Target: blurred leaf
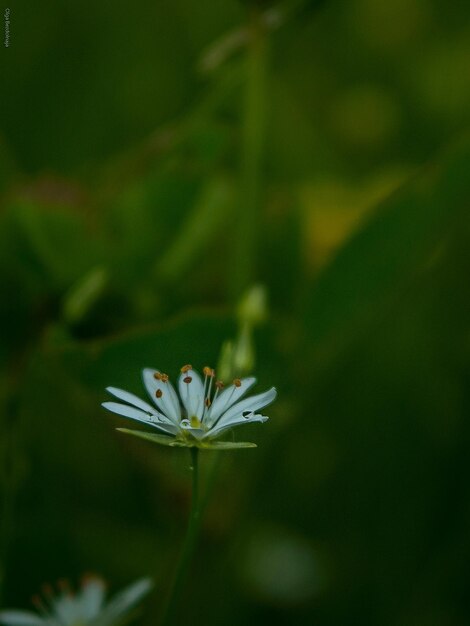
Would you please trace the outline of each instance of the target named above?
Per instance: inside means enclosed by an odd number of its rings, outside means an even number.
[[[101,295],[107,284],[108,280],[108,273],[106,269],[102,267],[98,267],[93,269],[82,278],[76,285],[71,288],[64,301],[63,308],[64,318],[69,324],[73,324],[82,320],[93,306],[96,301]]]
[[[167,252],[158,262],[158,273],[168,280],[173,280],[185,272],[203,251],[210,241],[214,239],[228,220],[233,202],[233,185],[226,178],[218,178],[209,182],[203,191],[192,212],[186,219]]]
[[[26,202],[22,202],[13,207],[11,211],[17,226],[19,236],[23,241],[23,246],[27,248],[37,272],[41,274],[53,289],[68,287],[71,282],[78,279],[97,259],[97,248],[94,242],[86,230],[84,222],[78,215],[68,210],[49,209],[41,206]]]
[[[470,167],[470,144],[467,139],[440,158],[435,165],[427,166],[411,181],[381,204],[368,223],[340,249],[338,254],[313,285],[308,298],[305,321],[307,325],[305,350],[314,351],[315,358],[335,353],[367,324],[379,307],[413,276],[426,270],[426,265],[437,259],[440,247],[446,244],[449,236],[465,215],[470,189],[470,179],[467,174]]]

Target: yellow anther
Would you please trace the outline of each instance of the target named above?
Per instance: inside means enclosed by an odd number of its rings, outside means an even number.
[[[164,383],[168,382],[169,378],[170,377],[166,374],[161,374],[161,379],[163,383]]]
[[[204,376],[213,377],[215,376],[215,370],[209,367],[210,366],[205,366],[203,369]]]
[[[155,372],[153,375],[155,379],[160,381],[161,379],[162,381],[162,374],[159,372]]]
[[[181,373],[186,373],[190,370],[192,370],[192,365],[188,364],[186,365],[184,365],[181,369]]]
[[[233,385],[234,383],[235,387],[239,388],[241,385],[241,380],[238,378],[237,378],[233,380]]]
[[[219,390],[224,388],[224,383],[222,381],[218,380],[219,381],[216,381],[215,385]]]
[[[206,397],[205,402],[206,407],[210,407],[211,405],[211,401],[208,397],[207,399]]]

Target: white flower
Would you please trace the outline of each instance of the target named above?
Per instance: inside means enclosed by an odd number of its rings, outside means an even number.
[[[254,396],[244,397],[247,392],[256,382],[256,378],[235,379],[232,385],[225,389],[223,383],[215,379],[215,371],[208,367],[203,368],[204,380],[191,365],[185,365],[181,370],[178,382],[178,395],[166,374],[154,369],[147,368],[143,370],[143,382],[155,406],[126,391],[112,387],[107,388],[108,392],[126,404],[115,402],[103,402],[103,407],[122,416],[142,422],[157,429],[161,434],[125,429],[120,430],[164,445],[224,449],[246,447],[255,447],[255,444],[244,442],[213,442],[218,438],[232,428],[241,424],[265,421],[269,418],[256,412],[275,400],[277,393],[274,388]]]
[[[60,589],[56,594],[50,585],[44,585],[42,597],[38,595],[32,598],[39,614],[27,611],[11,610],[0,611],[0,624],[7,626],[113,626],[121,624],[130,611],[149,591],[153,587],[150,579],[140,579],[113,597],[109,602],[105,603],[105,584],[101,578],[91,575],[84,579],[80,589],[74,594],[66,582],[59,583]]]

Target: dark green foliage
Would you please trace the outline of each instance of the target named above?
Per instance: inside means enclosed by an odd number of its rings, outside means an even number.
[[[255,441],[258,449],[201,453],[202,486],[216,476],[180,617],[182,624],[212,626],[317,624],[323,626],[459,626],[470,622],[467,595],[470,566],[469,454],[470,162],[468,65],[470,56],[467,3],[438,0],[356,0],[271,3],[205,0],[200,2],[68,3],[17,3],[11,10],[11,47],[4,50],[0,155],[0,326],[0,574],[1,606],[25,606],[43,582],[92,570],[103,574],[116,589],[143,575],[154,576],[156,590],[139,619],[145,625],[156,624],[181,545],[189,501],[188,450],[160,446],[115,431],[136,425],[102,410],[106,385],[120,386],[144,397],[140,369],[156,366],[175,378],[182,364],[216,366],[222,342],[236,337],[236,304],[242,291],[256,281],[268,287],[270,319],[255,332],[257,392],[275,384],[280,398],[269,410],[270,421],[236,433],[237,441]],[[247,27],[259,46],[243,36]]]

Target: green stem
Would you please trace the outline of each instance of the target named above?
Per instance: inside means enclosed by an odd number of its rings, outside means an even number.
[[[248,25],[249,36],[246,58],[246,81],[243,116],[241,156],[241,194],[235,227],[236,231],[234,256],[231,285],[233,297],[237,298],[253,279],[257,242],[258,225],[261,200],[261,171],[264,136],[265,102],[267,66],[267,37],[259,10],[251,10]]]
[[[189,567],[194,551],[200,528],[199,484],[198,448],[192,447],[190,450],[191,456],[192,488],[191,507],[186,535],[175,577],[173,586],[163,618],[162,622],[162,626],[169,626],[172,622],[178,606],[187,576]]]

